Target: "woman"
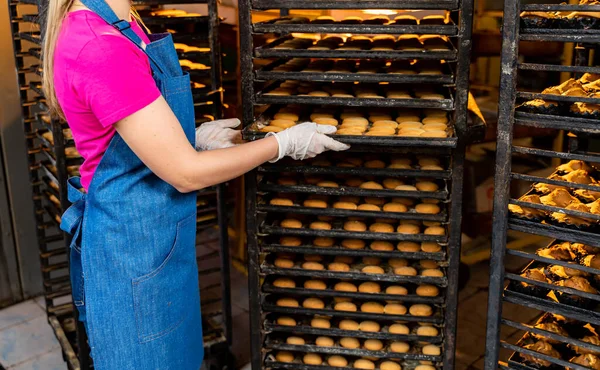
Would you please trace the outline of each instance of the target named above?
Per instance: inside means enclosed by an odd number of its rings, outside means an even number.
[[[71,276],[74,301],[87,331],[96,370],[158,369],[199,369],[203,352],[195,247],[196,191],[237,177],[267,161],[276,161],[287,155],[297,159],[312,157],[326,150],[344,150],[349,147],[323,135],[335,132],[335,128],[305,123],[255,142],[234,146],[240,132],[231,129],[240,124],[238,120],[214,121],[195,130],[189,75],[182,74],[170,35],[146,35],[140,26],[130,15],[129,0],[50,0],[44,49],[44,88],[49,106],[69,122],[78,149],[85,161],[80,168],[81,178],[69,179],[69,197],[73,205],[63,215],[62,228],[73,235],[71,247]]]

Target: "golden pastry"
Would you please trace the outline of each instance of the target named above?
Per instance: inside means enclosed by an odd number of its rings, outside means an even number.
[[[377,222],[372,224],[369,227],[369,231],[373,232],[384,233],[390,233],[394,232],[394,227],[391,225],[384,223]]]
[[[294,261],[284,258],[276,258],[274,262],[274,265],[279,268],[292,268],[294,265]]]
[[[374,113],[376,114],[371,114],[369,117],[369,121],[373,123],[381,121],[388,121],[392,119],[392,118],[389,114],[381,113]]]
[[[343,357],[338,355],[328,356],[327,363],[332,367],[345,367],[348,365],[348,361]]]
[[[342,123],[343,125],[356,126],[362,127],[366,128],[368,126],[369,122],[366,118],[362,117],[349,117],[351,118],[347,118],[343,119]]]
[[[303,202],[303,206],[305,207],[316,208],[327,208],[327,204],[325,201],[313,199],[308,199]]]
[[[317,346],[322,347],[330,347],[334,346],[335,343],[333,339],[329,337],[324,336],[320,336],[316,338],[315,343]]]
[[[420,252],[420,246],[418,243],[407,241],[402,241],[397,244],[397,249],[402,252],[412,253],[419,252]]]
[[[357,210],[362,211],[366,211],[377,212],[381,211],[381,209],[378,205],[372,204],[368,204],[360,204],[357,208]]]
[[[347,264],[339,262],[333,262],[328,265],[328,269],[329,271],[346,272],[350,271],[350,266],[347,265]]]
[[[365,243],[363,240],[355,239],[344,239],[346,240],[342,240],[341,244],[344,248],[356,250],[365,248]]]
[[[357,311],[357,308],[355,304],[351,302],[340,302],[335,304],[334,308],[336,311],[355,312]]]
[[[286,343],[290,345],[305,345],[306,343],[304,339],[300,337],[295,336],[291,336],[286,339]]]
[[[305,262],[302,264],[302,268],[308,270],[324,270],[324,266],[320,263],[316,262]]]
[[[314,245],[318,247],[331,247],[334,245],[335,241],[333,238],[325,237],[318,237],[313,240],[313,245]]]
[[[339,342],[342,347],[351,349],[355,349],[360,348],[360,343],[358,339],[357,338],[347,337],[342,337]]]
[[[372,351],[379,351],[383,349],[383,344],[380,340],[376,339],[368,339],[364,341],[363,346],[364,349]]]
[[[440,347],[432,344],[427,345],[423,346],[422,351],[423,354],[426,355],[435,356],[439,356],[441,355],[441,351]]]
[[[375,364],[371,361],[367,359],[359,359],[355,361],[354,362],[353,366],[355,369],[368,370],[374,370],[375,368]]]
[[[379,293],[381,292],[381,288],[379,284],[375,282],[364,282],[359,285],[358,290],[359,292],[364,293],[373,293],[371,294]]]
[[[334,290],[338,291],[351,292],[356,292],[358,291],[357,287],[353,284],[348,282],[339,282],[335,284],[334,289]]]
[[[303,360],[304,364],[311,365],[321,365],[322,363],[322,359],[320,355],[313,353],[309,353],[305,355],[304,354]]]
[[[365,134],[368,136],[391,136],[395,134],[396,133],[395,129],[371,129]]]
[[[423,125],[421,122],[415,121],[406,121],[399,124],[398,125],[398,130],[413,129],[422,129]]]
[[[359,326],[359,330],[365,332],[379,332],[380,330],[380,324],[374,321],[362,321]]]
[[[420,336],[437,336],[439,333],[438,329],[432,326],[426,325],[422,325],[424,326],[420,326],[417,330],[417,335]]]
[[[385,273],[384,269],[378,266],[366,266],[362,268],[361,272],[369,274],[383,274]]]
[[[276,305],[282,307],[299,307],[299,304],[297,300],[292,298],[281,298],[277,300]]]
[[[323,256],[319,255],[305,255],[304,258],[305,261],[312,262],[320,262],[323,260]]]
[[[313,120],[314,122],[315,123],[323,125],[337,126],[338,125],[338,121],[334,118],[320,117],[322,118],[317,118]]]
[[[396,187],[395,190],[402,191],[417,191],[416,187],[415,187],[411,185],[400,185]]]
[[[294,360],[294,356],[292,353],[285,351],[279,351],[276,355],[275,357],[276,361],[286,363],[292,362]]]
[[[314,317],[311,321],[311,327],[316,328],[325,329],[329,329],[331,326],[329,319],[322,318],[318,317]]]
[[[409,311],[411,315],[416,316],[425,316],[423,317],[431,316],[433,313],[432,307],[425,304],[415,304],[410,307]]]
[[[283,316],[284,317],[278,317],[276,321],[277,324],[283,326],[295,326],[297,325],[296,321],[292,318]]]
[[[367,229],[366,225],[363,222],[359,221],[346,221],[344,224],[343,228],[347,231],[362,232],[366,231]]]
[[[365,197],[364,201],[366,202],[364,203],[375,205],[380,207],[384,205],[386,203],[385,199],[381,198],[373,197]],[[359,208],[360,210],[360,205]]]
[[[284,130],[285,129],[280,127],[274,126],[264,126],[266,127],[262,127],[259,131],[264,132],[280,132]]]
[[[415,210],[417,213],[426,214],[437,214],[441,212],[441,210],[439,206],[435,204],[426,204],[422,203],[424,204],[419,204],[415,206]]]
[[[390,352],[399,353],[407,353],[410,349],[410,347],[408,343],[404,342],[391,342],[389,346],[389,348]]]
[[[410,332],[410,330],[406,325],[402,324],[394,324],[390,326],[388,330],[390,334],[404,335],[408,335]]]
[[[403,234],[418,234],[420,233],[420,229],[419,226],[415,225],[411,225],[403,224],[404,225],[399,225],[397,229],[397,232]]]
[[[359,324],[355,321],[346,319],[339,321],[339,329],[344,330],[351,331],[355,331],[359,330]]]
[[[448,137],[448,135],[446,131],[440,130],[425,130],[425,132],[424,132],[419,135],[420,137],[437,138],[444,138]]]
[[[384,306],[379,303],[375,302],[366,302],[361,305],[360,311],[363,312],[377,314],[383,314],[384,312]]]
[[[380,120],[376,121],[372,124],[372,128],[383,128],[394,129],[394,130],[398,127],[398,123],[389,119],[385,120]]]
[[[394,273],[397,275],[408,276],[417,276],[417,271],[415,268],[408,266],[404,267],[399,267],[394,269]]]
[[[442,277],[444,276],[443,272],[439,269],[426,269],[421,272],[421,276],[436,277]]]
[[[302,245],[302,241],[300,238],[291,236],[282,236],[279,241],[280,245],[285,246],[298,246]]]
[[[397,303],[387,303],[384,308],[384,312],[385,314],[394,315],[405,315],[407,311],[406,307],[404,305]]]
[[[369,181],[362,183],[360,186],[360,188],[364,189],[379,190],[383,189],[383,186],[373,181]]]
[[[323,290],[327,289],[327,285],[323,281],[319,280],[306,280],[303,285],[305,289],[318,290]]]
[[[423,252],[434,253],[441,251],[441,249],[442,249],[440,245],[434,242],[423,242],[421,245],[421,249]]]
[[[324,302],[320,299],[311,297],[306,299],[305,299],[302,304],[303,308],[314,309],[323,309],[325,306]]]
[[[394,247],[392,243],[385,241],[374,241],[370,244],[370,248],[371,250],[380,251],[393,251]]]
[[[425,235],[445,235],[446,232],[444,227],[438,226],[429,226],[431,227],[427,227],[424,232]]]
[[[398,363],[391,361],[384,361],[380,363],[379,368],[381,370],[402,370],[400,365]]]
[[[286,129],[296,125],[297,124],[293,121],[284,119],[274,119],[269,122],[269,126],[272,127],[281,127],[282,129]]]
[[[273,283],[273,284],[275,287],[284,288],[295,288],[296,286],[296,284],[294,280],[287,278],[277,278]]]
[[[385,291],[386,294],[395,295],[406,295],[408,294],[408,290],[405,287],[401,286],[391,285],[393,286],[388,286]]]
[[[333,204],[333,208],[338,209],[355,210],[357,209],[357,205],[355,203],[345,202],[337,202]]]
[[[310,229],[321,230],[331,230],[332,227],[330,223],[321,221],[315,221],[310,224]]]
[[[422,296],[430,297],[434,297],[439,295],[439,290],[436,286],[432,285],[428,285],[424,284],[417,287],[416,291],[417,295]]]
[[[313,122],[318,119],[323,118],[334,118],[333,114],[329,113],[326,113],[320,112],[318,113],[312,113],[310,116],[310,118]],[[315,123],[317,123],[316,121]]]
[[[386,212],[390,212],[403,213],[408,211],[408,209],[405,205],[397,203],[388,203],[383,206],[383,211]]]
[[[420,264],[421,268],[426,269],[434,269],[439,267],[439,265],[436,261],[430,260],[421,260],[419,264]]]

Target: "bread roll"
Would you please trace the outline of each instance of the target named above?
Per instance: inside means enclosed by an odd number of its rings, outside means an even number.
[[[270,205],[283,206],[293,206],[294,204],[292,200],[283,198],[274,198],[269,201]]]
[[[366,302],[361,305],[361,312],[371,313],[376,314],[383,314],[384,312],[384,306],[381,304],[377,302]]]
[[[332,367],[345,367],[348,365],[348,361],[343,357],[338,355],[332,355],[334,356],[329,356],[327,360],[328,365]]]
[[[370,244],[370,248],[371,250],[380,251],[393,251],[394,247],[392,243],[385,241],[374,241]]]
[[[417,271],[415,268],[408,266],[404,267],[401,267],[394,269],[394,273],[397,275],[408,276],[417,276]]]
[[[422,304],[415,304],[410,307],[409,311],[411,315],[415,316],[419,316],[426,317],[430,316],[433,314],[433,310],[430,305]]]
[[[296,219],[283,219],[285,220],[281,221],[280,226],[284,228],[302,228],[302,222]]]
[[[329,319],[317,317],[314,317],[311,321],[311,327],[316,328],[325,329],[329,329],[331,326]]]
[[[289,317],[281,316],[283,317],[278,317],[276,321],[277,324],[283,326],[296,326],[297,324],[295,320],[293,318]]]
[[[436,277],[442,277],[444,276],[443,272],[439,269],[426,269],[421,272],[421,276]]]
[[[269,126],[274,127],[280,127],[284,129],[286,129],[288,128],[296,125],[296,122],[290,120],[280,119],[274,119],[269,122]]]
[[[404,205],[399,203],[395,203],[391,202],[393,203],[388,203],[383,206],[383,210],[384,212],[388,212],[403,213],[408,211],[408,208]]]
[[[295,288],[296,286],[296,284],[294,280],[289,278],[277,278],[273,283],[273,284],[275,287],[284,288]]]
[[[344,239],[346,240],[342,240],[341,245],[345,248],[355,250],[364,249],[365,247],[365,243],[363,240],[355,239]]]
[[[411,253],[420,252],[420,246],[418,243],[407,241],[402,241],[397,244],[397,249],[402,252]]]
[[[416,205],[415,209],[417,213],[426,214],[438,214],[442,211],[441,210],[439,206],[435,204],[425,204],[424,203]]]
[[[391,136],[395,134],[397,130],[391,128],[387,129],[381,128],[374,128],[366,132],[367,137],[368,136]]]
[[[438,329],[435,327],[427,325],[426,325],[418,327],[417,332],[416,332],[418,336],[437,336],[439,333]]]
[[[377,212],[381,211],[381,208],[378,206],[374,204],[360,204],[357,208],[357,210],[362,211],[366,211]]]
[[[383,113],[374,113],[369,116],[369,121],[373,123],[383,121],[387,121],[391,120],[391,116],[389,114]],[[396,123],[393,121],[392,121],[392,122]]]
[[[302,241],[300,238],[292,236],[284,236],[280,238],[279,243],[283,246],[298,246],[302,245]]]
[[[353,366],[355,369],[368,370],[374,370],[375,368],[375,364],[371,361],[367,359],[359,359],[355,361],[354,362]]]
[[[401,304],[397,303],[387,303],[384,308],[384,312],[385,314],[394,315],[404,315],[408,312],[405,306]]]
[[[351,302],[340,302],[335,304],[334,308],[336,311],[355,312],[357,311],[357,308],[355,304]]]
[[[379,351],[383,349],[383,344],[380,340],[376,339],[366,339],[363,344],[364,349],[371,351]]]
[[[378,266],[366,266],[362,268],[361,272],[369,274],[383,274],[385,273],[384,269]]]
[[[324,117],[318,118],[317,118],[312,121],[318,124],[324,125],[337,126],[338,124],[338,123],[337,119],[333,118]]]
[[[437,286],[424,284],[419,286],[418,286],[416,290],[417,295],[422,296],[431,297],[435,297],[439,295],[439,290]]]
[[[434,182],[428,181],[420,181],[415,184],[415,186],[419,191],[432,192],[439,190],[439,186]]]
[[[333,204],[333,208],[338,209],[355,210],[357,209],[357,205],[355,203],[343,202],[337,202]]]
[[[417,115],[407,114],[402,114],[404,115],[400,115],[396,118],[396,122],[400,124],[404,122],[420,122],[421,118]]]
[[[375,282],[364,282],[359,285],[358,290],[359,292],[364,293],[373,293],[371,294],[379,293],[381,292],[381,288],[379,284]]]
[[[423,242],[421,245],[421,250],[424,252],[431,253],[435,253],[441,251],[441,249],[442,249],[440,245],[434,242]]]
[[[341,196],[339,199],[340,202],[345,202],[357,204],[360,202],[360,197],[356,196]]]
[[[433,260],[421,260],[419,264],[420,264],[421,268],[426,269],[435,269],[439,267],[439,263]]]
[[[346,320],[341,320],[339,323],[339,329],[344,330],[351,331],[355,331],[359,330],[359,325],[356,321],[345,319]]]
[[[436,370],[435,366],[422,364],[417,366],[416,366],[414,370]]]
[[[310,118],[313,122],[317,123],[314,121],[321,118],[332,118],[335,116],[331,113],[319,112],[315,113],[310,114]]]
[[[278,112],[280,113],[276,113],[273,118],[277,120],[288,120],[294,122],[299,120],[299,116],[297,114],[293,113]]]
[[[381,370],[402,370],[401,366],[397,363],[392,361],[384,361],[380,363],[379,368]]]
[[[304,201],[303,204],[304,207],[317,208],[327,208],[327,204],[326,202],[321,200],[316,200],[310,199]]]
[[[362,117],[350,117],[348,118],[343,118],[342,124],[363,127],[367,127],[369,123],[369,122],[366,118]]]
[[[321,230],[331,230],[332,227],[330,223],[321,221],[315,221],[310,224],[310,229]]]
[[[394,227],[391,225],[383,223],[374,223],[369,226],[369,231],[373,232],[386,233],[390,233],[394,232]]]
[[[423,125],[421,122],[415,121],[406,121],[401,123],[397,125],[398,130],[411,129],[422,129]]]
[[[444,138],[448,137],[448,133],[446,131],[440,130],[433,130],[429,131],[425,130],[418,136],[422,137],[435,138]]]
[[[347,264],[339,262],[333,262],[328,265],[328,270],[331,271],[346,272],[350,271],[350,266]]]
[[[395,190],[400,191],[417,191],[417,189],[415,186],[409,185],[400,185],[396,187]]]
[[[333,238],[325,237],[318,237],[313,240],[313,245],[317,246],[318,247],[330,247],[334,245],[335,241]]]
[[[299,304],[297,300],[292,298],[281,298],[277,300],[276,305],[282,307],[299,307]]]
[[[408,290],[404,287],[403,286],[391,285],[392,286],[388,286],[385,291],[386,294],[395,295],[406,295],[408,294]]]
[[[430,344],[423,346],[422,351],[423,355],[439,356],[441,355],[441,351],[440,347],[432,344]]]
[[[284,351],[280,351],[276,354],[275,358],[277,362],[289,363],[293,361],[294,359],[294,355],[290,352]]]
[[[426,131],[441,131],[445,132],[446,131],[448,127],[446,124],[440,123],[431,123],[429,124],[424,124],[423,128],[422,129]]]
[[[316,262],[305,262],[302,264],[302,268],[308,270],[324,270],[324,266],[320,263]]]
[[[305,308],[312,309],[323,309],[325,306],[324,302],[320,299],[319,298],[309,297],[310,298],[306,298],[301,305]]]
[[[364,203],[375,205],[380,207],[384,205],[386,202],[387,201],[383,198],[371,197],[365,197],[364,201],[366,202]],[[359,209],[361,209],[360,207],[359,205]]]
[[[360,348],[360,343],[358,339],[357,338],[347,337],[342,337],[339,342],[342,347],[351,349],[355,349]]]
[[[389,350],[390,352],[399,353],[407,353],[410,349],[409,343],[397,341],[399,342],[391,342],[389,346]]]
[[[410,332],[410,330],[406,325],[402,324],[394,324],[390,326],[388,330],[390,334],[404,335],[408,335]]]
[[[388,260],[388,263],[392,268],[405,267],[409,265],[409,261],[403,258],[393,258]]]
[[[300,337],[295,336],[291,336],[286,339],[286,343],[290,345],[305,345],[306,343],[304,339]]]
[[[398,127],[398,123],[389,119],[385,120],[378,120],[373,122],[372,127],[373,128],[379,128],[394,129],[394,130]]]
[[[360,188],[365,189],[375,190],[379,190],[383,189],[383,186],[373,181],[369,181],[362,183],[360,186]]]
[[[304,364],[311,365],[321,365],[322,363],[322,359],[320,355],[313,353],[309,353],[305,355],[304,354],[303,360]]]
[[[334,289],[334,290],[338,291],[351,292],[356,292],[358,291],[357,287],[353,284],[348,282],[339,282],[335,284]]]
[[[306,280],[303,285],[305,289],[318,290],[323,290],[327,289],[327,287],[326,283],[320,280]]]
[[[367,227],[366,226],[363,222],[357,221],[346,221],[344,224],[343,228],[347,231],[362,232],[366,231]]]
[[[420,232],[420,227],[416,225],[409,225],[403,224],[405,225],[399,225],[397,229],[397,232],[403,234],[419,234]]]
[[[404,182],[398,179],[394,178],[387,178],[383,180],[383,187],[386,189],[395,189],[397,186],[404,185]]]
[[[294,261],[288,259],[282,258],[276,258],[274,262],[274,265],[279,268],[290,268],[294,267]]]

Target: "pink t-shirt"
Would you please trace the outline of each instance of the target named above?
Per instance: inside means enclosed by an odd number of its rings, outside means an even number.
[[[159,97],[160,93],[153,79],[148,58],[141,49],[94,13],[87,10],[80,10],[69,13],[63,22],[55,50],[54,63],[54,81],[57,98],[72,131],[76,146],[84,161],[80,168],[83,188],[88,189],[94,173],[115,132],[113,124],[147,106]],[[130,27],[148,44],[149,40],[134,20]]]

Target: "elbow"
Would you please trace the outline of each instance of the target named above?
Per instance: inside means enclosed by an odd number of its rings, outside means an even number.
[[[197,176],[187,175],[183,173],[175,178],[170,183],[177,191],[184,194],[193,192],[201,190],[206,187],[206,185],[198,181]]]

